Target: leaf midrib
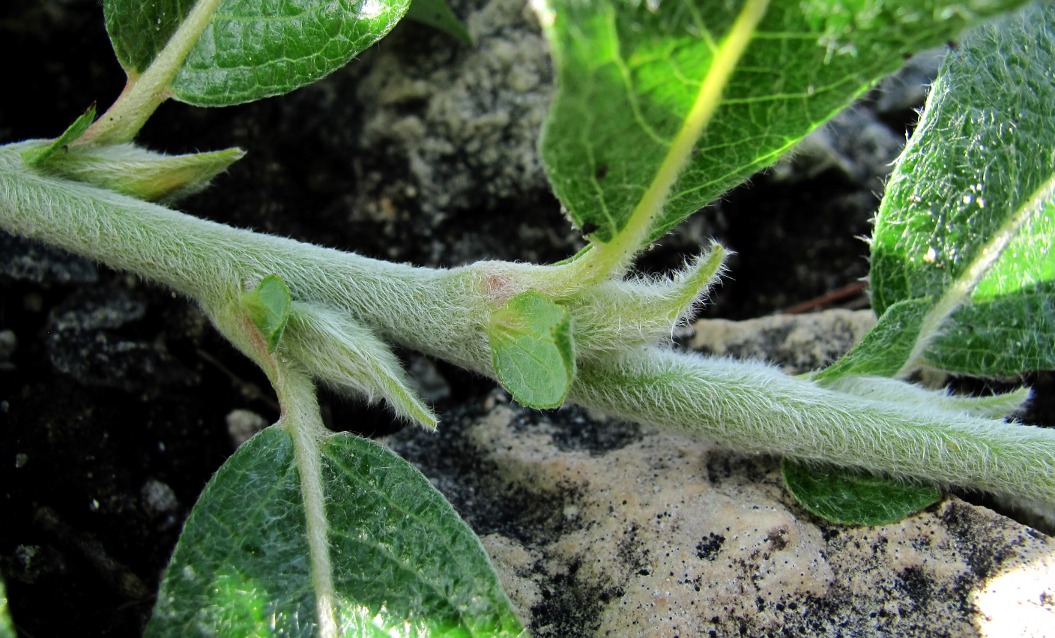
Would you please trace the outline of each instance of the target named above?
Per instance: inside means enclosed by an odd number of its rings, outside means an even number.
[[[577,260],[569,265],[576,265],[576,272],[571,276],[588,285],[622,274],[633,257],[646,242],[671,193],[673,186],[691,157],[695,146],[721,104],[724,91],[769,5],[769,0],[748,0],[716,50],[706,73],[702,79],[696,97],[680,128],[671,141],[660,165],[644,193],[634,207],[628,222],[607,242],[594,244],[586,260]],[[588,274],[583,278],[583,269]]]
[[[1055,174],[1038,187],[1004,222],[991,237],[975,254],[975,258],[947,288],[937,301],[924,316],[919,333],[907,360],[895,376],[901,378],[909,376],[922,365],[927,349],[942,332],[944,325],[953,314],[968,301],[973,292],[996,264],[1001,256],[1023,228],[1055,198]]]

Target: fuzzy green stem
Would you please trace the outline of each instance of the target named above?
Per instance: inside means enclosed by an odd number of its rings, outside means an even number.
[[[624,418],[688,431],[741,451],[765,453],[859,468],[879,473],[989,491],[1042,502],[1050,508],[1055,502],[1055,430],[969,416],[965,413],[931,407],[870,399],[826,389],[810,382],[794,379],[769,366],[644,348],[623,356],[584,362],[570,391],[569,400]]]
[[[394,264],[208,222],[87,185],[46,177],[26,167],[20,159],[24,145],[0,146],[0,229],[49,243],[159,281],[202,303],[208,311],[226,306],[268,274],[280,274],[296,300],[345,312],[387,340],[494,377],[485,329],[493,303],[519,293],[541,267],[487,262],[455,270],[434,270]],[[599,342],[594,352],[578,352],[579,372],[568,399],[621,417],[688,430],[741,450],[771,453],[1011,494],[1055,505],[1055,431],[968,417],[955,412],[858,397],[787,377],[775,369],[755,363],[737,363],[626,345],[632,352],[621,357]],[[591,321],[602,322],[604,304],[585,295],[573,312],[577,332]],[[603,285],[609,295],[627,294],[612,281]],[[260,347],[235,341],[251,357]],[[609,324],[630,317],[608,317]]]
[[[218,307],[232,300],[270,274],[281,274],[295,300],[318,303],[346,313],[377,331],[385,340],[452,360],[463,367],[487,373],[491,363],[485,334],[472,332],[480,325],[495,284],[473,267],[450,270],[430,269],[392,263],[214,223],[82,183],[50,177],[26,167],[19,156],[26,143],[0,147],[0,228],[23,237],[36,239],[162,283],[208,307]]]
[[[323,424],[314,384],[311,378],[296,362],[283,360],[270,353],[262,336],[237,301],[217,306],[205,306],[205,311],[219,331],[231,342],[265,371],[279,399],[281,414],[278,425],[291,434],[305,517],[305,525],[320,638],[338,638],[336,614],[337,599],[329,541],[329,522],[325,507],[326,497],[323,481],[321,446],[330,433]]]

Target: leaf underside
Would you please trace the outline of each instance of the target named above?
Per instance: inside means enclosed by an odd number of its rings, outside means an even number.
[[[385,448],[364,439],[343,434],[327,439],[322,446],[322,467],[339,636],[428,635],[487,637],[519,637],[521,628],[476,537],[423,475]],[[228,636],[317,636],[316,596],[310,571],[304,511],[291,436],[279,427],[269,428],[246,443],[229,459],[209,483],[189,519],[164,578],[147,636],[223,635]]]
[[[315,81],[341,67],[357,54],[387,34],[406,12],[410,0],[223,0],[174,80],[171,88],[177,100],[200,106],[224,106],[242,103],[284,93]],[[104,0],[106,26],[119,61],[132,78],[142,73],[156,57],[194,6],[196,0]]]
[[[937,502],[941,497],[941,491],[933,486],[898,483],[888,478],[831,467],[804,464],[785,459],[782,465],[783,474],[789,490],[809,512],[826,519],[843,524],[876,526],[896,522]]]
[[[703,9],[695,3],[664,3],[661,11],[652,11],[650,3],[597,0],[552,0],[541,17],[553,46],[558,70],[558,91],[543,131],[541,152],[551,184],[575,224],[597,242],[608,242],[625,226],[665,159],[715,59],[714,52],[739,13],[743,3],[712,2]],[[980,18],[1018,5],[1022,2],[864,1],[850,2],[773,0],[727,85],[720,103],[652,227],[651,238],[658,237],[756,171],[768,165],[880,77],[899,67],[907,54],[945,42]]]
[[[892,176],[877,218],[872,245],[871,272],[873,305],[880,316],[901,302],[929,297],[937,304],[956,300],[953,314],[920,338],[929,340],[924,363],[948,371],[989,376],[1018,374],[1025,370],[1055,369],[1055,251],[1055,76],[1040,70],[1055,68],[1055,6],[1043,2],[973,31],[946,60],[919,125]]]

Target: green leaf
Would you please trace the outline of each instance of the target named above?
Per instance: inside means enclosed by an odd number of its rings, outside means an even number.
[[[96,118],[96,106],[93,104],[81,115],[58,137],[46,145],[27,149],[23,154],[23,159],[29,167],[39,167],[47,163],[58,153],[67,149],[68,145],[80,137],[89,128]]]
[[[274,352],[283,334],[289,319],[292,301],[290,291],[284,280],[279,275],[268,275],[251,291],[242,295],[241,304],[263,337],[269,352]]]
[[[245,155],[243,150],[235,148],[212,152],[186,154],[173,156],[155,152],[130,144],[97,145],[86,144],[70,147],[67,152],[52,155],[41,167],[53,175],[98,186],[147,201],[172,203],[204,189],[211,180]]]
[[[876,324],[848,353],[826,368],[813,375],[814,380],[825,382],[847,375],[885,377],[894,377],[909,358],[922,326],[925,316],[934,303],[930,297],[907,299],[889,307]]]
[[[941,497],[941,490],[932,486],[907,484],[862,472],[828,466],[809,465],[785,459],[781,465],[787,487],[803,507],[812,513],[827,520],[844,524],[878,526],[899,521],[937,502]]]
[[[347,435],[335,435],[323,441],[320,460],[329,530],[326,540],[330,551],[337,636],[426,636],[509,637],[522,635],[522,629],[477,538],[424,476],[399,457],[373,442]],[[317,613],[318,595],[310,564],[306,520],[292,438],[283,428],[271,427],[247,442],[227,461],[208,485],[191,513],[164,578],[146,636],[220,635],[225,636],[321,636]]]
[[[284,93],[315,81],[343,66],[354,56],[384,36],[404,15],[410,0],[220,0],[218,7],[174,79],[171,86],[175,99],[200,106],[224,106],[242,103]],[[119,61],[133,79],[144,72],[167,44],[194,7],[196,0],[104,0],[106,26]]]
[[[451,10],[446,0],[412,0],[405,17],[444,32],[448,34],[469,46],[474,45],[471,35],[466,27]]]
[[[7,596],[6,592],[6,588],[2,580],[0,580],[0,638],[16,638],[14,626],[9,613]]]
[[[492,363],[500,382],[520,404],[536,408],[554,408],[562,404],[574,379],[576,369],[570,312],[565,308],[532,290],[515,296],[503,307],[492,315],[487,331],[492,353]]]
[[[542,155],[550,181],[573,221],[595,243],[607,243],[643,219],[645,240],[659,236],[751,174],[768,165],[880,77],[899,67],[907,54],[944,42],[981,17],[1017,6],[1022,2],[920,0],[912,3],[890,0],[858,0],[853,2],[772,0],[755,26],[749,20],[765,2],[657,3],[622,0],[551,0],[540,17],[553,46],[560,86],[542,134]],[[736,35],[751,39],[741,54],[727,45]]]
[[[1055,368],[1055,195],[1055,77],[1045,69],[1055,68],[1055,5],[1041,3],[970,33],[947,58],[930,95],[925,113],[895,170],[877,218],[872,245],[872,299],[877,313],[887,312],[908,300],[933,299],[919,333],[904,337],[913,340],[911,356],[902,373],[927,365],[950,371],[988,376],[1017,374],[1026,370]]]

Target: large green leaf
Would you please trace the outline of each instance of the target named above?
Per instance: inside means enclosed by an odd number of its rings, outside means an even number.
[[[336,636],[435,636],[500,637],[521,635],[522,630],[476,537],[423,475],[385,448],[355,436],[337,435],[323,441],[320,459],[336,612]],[[316,610],[319,596],[312,573],[306,518],[292,437],[283,429],[272,426],[242,446],[209,483],[188,521],[164,578],[147,636],[320,636]]]
[[[241,103],[287,92],[316,80],[343,66],[355,55],[385,35],[406,12],[410,0],[220,0],[215,13],[173,81],[172,90],[176,99],[201,106],[221,106]],[[195,6],[196,0],[104,0],[106,25],[119,61],[132,78],[139,75],[152,63]]]
[[[1019,5],[1020,1],[862,0],[837,2],[830,0],[753,2],[642,2],[631,0],[550,0],[542,19],[553,45],[559,74],[559,89],[543,132],[542,154],[551,183],[575,223],[595,242],[608,242],[637,215],[651,216],[649,236],[654,238],[776,158],[883,75],[897,68],[907,54],[946,41],[983,16]],[[720,101],[701,123],[698,102],[716,81]],[[729,33],[751,38],[742,54],[725,45]],[[760,10],[764,12],[756,27],[739,18]],[[727,81],[720,81],[729,65],[735,66]],[[674,177],[668,199],[663,184]],[[702,138],[690,134],[702,126]],[[684,154],[684,167],[674,156]]]
[[[1055,74],[1055,5],[1042,3],[972,32],[948,57],[934,86],[922,120],[898,164],[877,217],[872,246],[871,275],[874,307],[880,316],[908,300],[934,300],[916,333],[906,332],[902,338],[916,343],[913,356],[904,373],[924,364],[956,372],[985,375],[1016,374],[1026,370],[1055,368],[1055,209]]]

